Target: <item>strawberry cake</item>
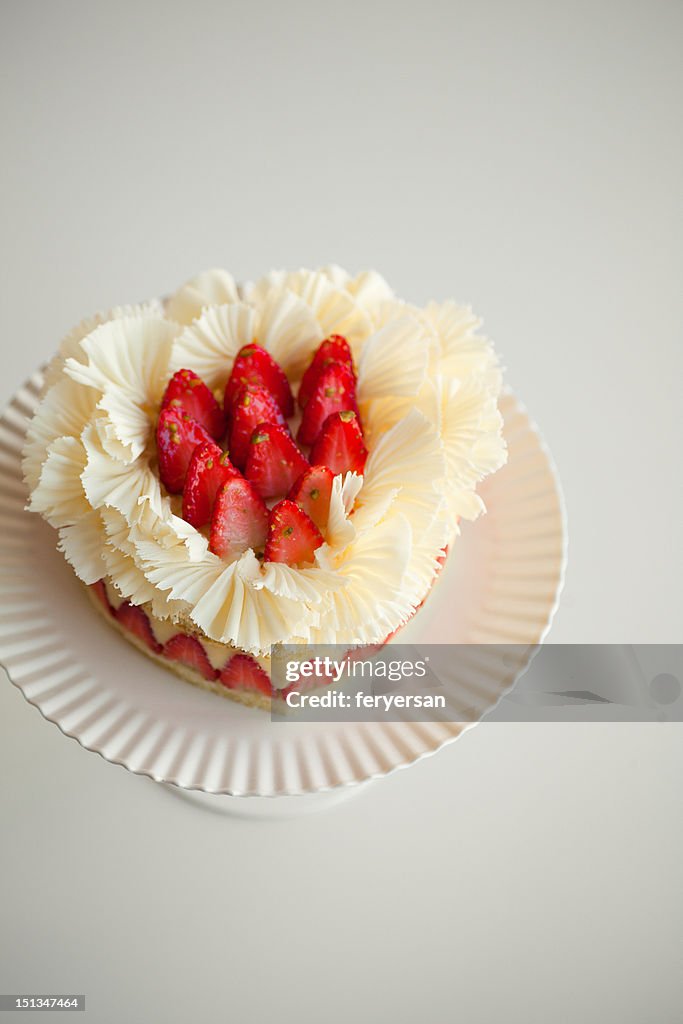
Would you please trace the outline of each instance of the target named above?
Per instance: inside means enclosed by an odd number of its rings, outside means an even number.
[[[461,518],[474,519],[485,509],[475,488],[506,461],[498,404],[502,376],[492,345],[477,333],[479,322],[470,310],[449,301],[418,307],[400,300],[379,273],[365,272],[354,277],[335,266],[315,271],[273,272],[256,282],[238,285],[226,270],[210,270],[191,280],[167,300],[116,308],[82,322],[66,337],[46,371],[43,396],[27,433],[23,462],[31,510],[43,516],[57,531],[59,547],[106,620],[141,651],[197,686],[266,709],[284,702],[269,678],[271,644],[381,644],[412,616],[428,595]]]

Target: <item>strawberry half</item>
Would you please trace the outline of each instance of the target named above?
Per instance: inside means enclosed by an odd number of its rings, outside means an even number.
[[[328,466],[334,475],[354,471],[359,474],[363,472],[368,453],[364,443],[356,413],[346,410],[330,415],[326,421],[321,432],[310,453],[310,464]]]
[[[255,342],[240,349],[233,365],[232,371],[225,390],[224,405],[226,413],[230,411],[239,391],[246,385],[266,388],[274,397],[284,417],[293,415],[294,404],[289,382],[283,370],[266,350]]]
[[[194,372],[188,369],[181,369],[174,374],[169,383],[162,399],[161,409],[169,407],[184,411],[193,419],[200,423],[211,437],[219,440],[225,432],[225,419],[224,414],[210,389]]]
[[[268,675],[253,657],[243,654],[235,654],[219,674],[219,681],[229,689],[238,690],[253,690],[270,697],[272,693],[271,681]]]
[[[265,422],[285,425],[285,419],[272,393],[264,387],[246,385],[240,389],[232,409],[232,423],[230,437],[230,456],[233,463],[243,470],[247,457],[251,436],[258,425]]]
[[[307,469],[309,464],[284,427],[278,424],[268,423],[261,423],[252,434],[246,463],[245,476],[264,498],[287,494],[296,479]]]
[[[193,452],[198,445],[212,440],[201,425],[180,409],[170,406],[160,412],[156,434],[160,479],[168,491],[173,494],[182,492],[186,475]]]
[[[316,465],[306,470],[297,480],[288,495],[289,499],[297,503],[307,514],[321,531],[327,526],[332,485],[334,473],[325,465]]]
[[[262,551],[266,539],[268,527],[268,511],[261,497],[250,483],[237,473],[226,481],[218,491],[215,499],[211,521],[210,542],[210,550],[222,558],[235,558],[249,548]]]
[[[358,414],[355,392],[355,378],[352,370],[344,363],[332,362],[321,371],[313,390],[306,404],[297,437],[300,442],[307,445],[313,444],[327,419],[333,413],[345,410],[351,410]]]
[[[289,565],[295,565],[314,561],[314,551],[323,543],[323,539],[316,525],[304,511],[294,502],[288,499],[284,499],[274,506],[270,513],[267,538],[264,557],[264,561],[283,562]]]
[[[185,520],[196,528],[200,528],[210,522],[215,498],[219,489],[230,476],[238,473],[230,461],[228,455],[212,442],[206,442],[195,448],[190,461],[184,485],[182,515]]]
[[[161,653],[162,649],[161,645],[157,642],[152,630],[149,620],[143,609],[124,601],[114,613],[116,620],[121,626],[140,640],[152,651],[157,654]]]
[[[200,642],[194,637],[184,634],[176,634],[165,643],[162,654],[171,660],[177,661],[199,673],[206,679],[213,681],[217,678],[218,673],[211,664]]]
[[[303,377],[300,386],[298,394],[298,402],[301,408],[304,408],[315,388],[316,383],[322,371],[332,362],[338,362],[348,366],[353,373],[353,360],[347,340],[342,335],[332,335],[321,343]]]
[[[90,589],[96,596],[98,600],[102,605],[107,614],[115,614],[115,610],[109,600],[104,580],[100,578],[100,580],[90,585]]]

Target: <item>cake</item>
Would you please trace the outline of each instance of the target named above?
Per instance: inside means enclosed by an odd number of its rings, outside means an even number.
[[[506,461],[498,404],[502,374],[492,345],[478,333],[480,323],[470,310],[451,301],[418,307],[398,299],[383,277],[372,271],[352,276],[336,266],[315,271],[275,272],[240,286],[226,270],[210,270],[191,280],[165,300],[115,308],[84,321],[71,331],[46,369],[42,398],[27,431],[22,463],[31,509],[57,530],[56,543],[106,620],[145,654],[192,683],[247,704],[267,708],[284,697],[270,682],[270,647],[277,643],[382,645],[422,606],[458,533],[460,519],[474,519],[485,510],[476,485]]]

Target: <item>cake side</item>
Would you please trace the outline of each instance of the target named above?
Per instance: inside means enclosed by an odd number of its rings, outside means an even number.
[[[95,584],[83,586],[91,602],[103,619],[111,626],[129,643],[165,669],[169,670],[187,682],[207,691],[251,707],[270,711],[274,694],[268,694],[248,686],[227,686],[220,680],[221,668],[225,668],[234,654],[245,654],[237,649],[224,651],[226,660],[222,666],[215,666],[213,677],[207,677],[207,673],[168,656],[164,652],[165,642],[178,637],[197,639],[194,633],[186,633],[180,628],[172,628],[167,641],[163,642],[161,638],[167,633],[167,624],[162,620],[156,620],[145,611],[150,629],[150,636],[154,639],[156,647],[125,624],[115,615],[119,606],[109,603],[109,596],[113,596],[111,587],[106,587],[104,581]],[[207,646],[201,644],[209,664]]]
[[[139,607],[145,618],[145,627],[141,632],[138,620],[132,628],[117,612],[127,604],[120,597],[113,586],[104,579],[84,587],[91,602],[105,621],[116,629],[124,639],[161,666],[197,687],[247,706],[287,713],[286,696],[289,691],[298,689],[295,683],[278,690],[272,678],[269,658],[254,659],[234,646],[222,648],[210,641],[195,629],[185,630],[182,624],[172,624],[165,620],[156,620],[149,608]],[[167,655],[164,645],[180,637],[198,641],[206,657],[202,672]],[[230,686],[221,680],[221,672],[228,667],[235,654],[254,662],[254,669],[242,674],[240,679],[230,679]],[[420,611],[430,595],[438,578],[438,573],[430,590],[413,612],[411,618]],[[383,643],[389,643],[403,627],[399,627],[386,637]],[[440,560],[439,574],[449,552],[445,549]],[[270,693],[266,684],[266,676],[270,685]],[[210,665],[214,672],[207,671]]]

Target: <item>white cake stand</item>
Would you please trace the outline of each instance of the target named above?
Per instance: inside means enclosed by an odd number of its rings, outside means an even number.
[[[18,391],[0,421],[0,662],[27,700],[66,735],[110,761],[173,788],[174,794],[216,810],[252,816],[280,817],[320,809],[359,792],[364,784],[410,765],[456,739],[467,726],[460,722],[273,723],[268,715],[191,687],[141,655],[95,614],[83,589],[56,548],[56,533],[37,516],[28,513],[19,459],[27,422],[37,402],[42,377],[39,372]],[[489,513],[474,524],[465,524],[430,599],[399,636],[402,643],[511,643],[535,646],[545,637],[557,605],[566,561],[565,517],[558,482],[550,456],[528,415],[512,395],[501,400],[510,461],[480,488]],[[482,706],[492,706],[509,689],[509,679],[482,679]]]

